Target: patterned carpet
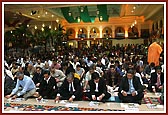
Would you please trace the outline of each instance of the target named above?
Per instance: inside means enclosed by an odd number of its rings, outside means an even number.
[[[39,105],[23,104],[7,103],[5,103],[4,108],[5,111],[8,107],[9,109],[9,107],[14,109],[15,107],[19,107],[17,108],[23,111],[123,111],[125,110],[111,109],[105,109],[89,108],[77,107],[73,107],[57,106],[53,106]]]
[[[142,104],[162,104],[161,100],[159,99],[161,98],[151,97],[147,97],[142,99]]]
[[[119,104],[112,103],[111,102],[111,106],[113,106],[113,109],[102,108],[100,109],[101,108],[86,107],[88,106],[84,107],[80,107],[76,106],[70,107],[59,105],[56,106],[52,105],[53,106],[49,105],[43,105],[39,104],[41,105],[36,104],[32,105],[34,104],[21,104],[16,102],[16,103],[5,102],[4,105],[4,111],[16,110],[16,111],[20,110],[18,111],[126,111],[123,109],[121,109],[120,104],[119,107],[114,107],[114,106]],[[150,104],[163,105],[160,100],[160,98],[156,97],[147,97],[142,99],[142,104]],[[116,100],[115,101],[115,102],[120,103],[120,100],[118,99]]]

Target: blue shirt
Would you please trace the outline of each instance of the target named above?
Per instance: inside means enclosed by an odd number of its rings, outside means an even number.
[[[21,80],[17,79],[17,83],[15,88],[13,89],[11,94],[13,95],[14,93],[15,95],[21,85],[22,88],[22,91],[17,94],[17,96],[19,96],[25,94],[26,92],[36,88],[36,87],[32,79],[32,78],[29,77],[25,75],[24,76],[23,80]]]
[[[121,71],[120,68],[117,67],[115,68],[116,70],[120,75],[121,76],[125,75],[123,74],[125,73]]]
[[[128,79],[129,87],[129,92],[128,90],[127,94],[133,94],[131,93],[135,91],[135,88],[133,86],[132,80],[133,81],[132,79]]]

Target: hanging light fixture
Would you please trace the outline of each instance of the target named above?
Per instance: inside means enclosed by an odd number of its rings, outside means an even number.
[[[37,29],[37,26],[35,24],[35,29]]]
[[[79,16],[77,20],[79,23],[81,21]]]
[[[71,16],[72,16],[72,13],[69,11],[68,15]]]
[[[136,6],[134,6],[133,8],[135,11],[136,7]]]
[[[56,20],[57,24],[59,21],[58,17]]]
[[[96,14],[99,15],[99,10],[98,11],[97,9]]]
[[[137,22],[135,12],[136,6],[133,6],[133,8],[131,12],[135,14],[133,14],[135,17],[135,19],[131,26],[132,29],[133,27],[133,26],[137,24]]]
[[[80,8],[81,12],[85,11],[84,10],[84,7],[82,5]]]
[[[49,29],[51,29],[51,25],[49,25]]]
[[[43,22],[42,27],[45,27],[45,24]]]
[[[102,15],[101,17],[100,15],[100,21],[104,20],[103,19]]]

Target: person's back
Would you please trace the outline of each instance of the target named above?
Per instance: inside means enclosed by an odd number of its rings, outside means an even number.
[[[9,95],[11,93],[15,86],[14,80],[10,77],[6,75],[4,79],[4,96]]]
[[[153,62],[154,62],[156,67],[157,66],[159,65],[159,59],[160,55],[163,50],[161,46],[158,44],[156,43],[158,42],[154,42],[149,46],[148,51],[148,62],[149,64]]]

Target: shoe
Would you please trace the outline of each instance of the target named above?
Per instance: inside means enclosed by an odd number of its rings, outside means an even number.
[[[139,100],[134,103],[139,103],[137,104],[141,105],[141,100]]]
[[[104,99],[101,101],[104,103],[107,101]]]
[[[138,101],[138,104],[141,105],[141,101],[142,100]]]
[[[29,99],[26,97],[25,96],[24,101],[27,101]]]
[[[128,102],[121,100],[121,103],[128,103]]]

